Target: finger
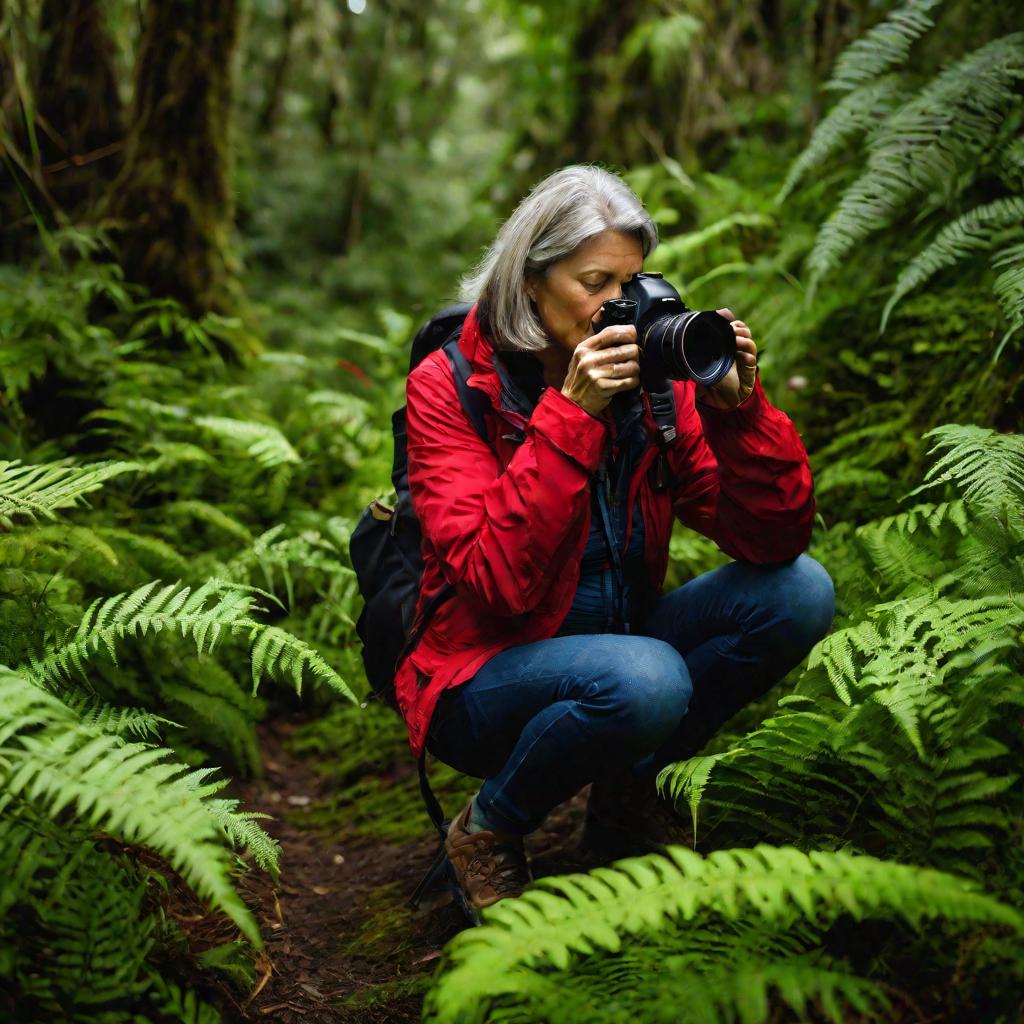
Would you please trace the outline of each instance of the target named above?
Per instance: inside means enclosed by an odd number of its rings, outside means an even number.
[[[730,309],[724,307],[717,310],[716,311],[718,314],[723,316],[731,322],[736,320],[735,316]]]
[[[637,345],[630,344],[617,347],[602,349],[598,351],[589,353],[586,357],[586,362],[591,365],[602,365],[612,363],[639,360],[639,349]]]
[[[752,337],[751,329],[741,322],[735,320],[731,325],[733,328],[734,332],[737,336]]]
[[[640,383],[638,374],[623,378],[617,378],[603,377],[598,379],[594,382],[597,388],[605,393],[615,393],[630,390],[634,388],[639,387]]]
[[[577,347],[584,346],[590,349],[599,349],[607,347],[636,341],[636,329],[634,325],[611,325],[588,338],[583,339]]]
[[[614,379],[619,379],[629,377],[639,377],[639,363],[633,360],[614,364],[606,372],[607,376]]]
[[[736,347],[738,352],[749,352],[756,356],[757,350],[756,342],[751,338],[741,336],[737,336],[736,341]]]

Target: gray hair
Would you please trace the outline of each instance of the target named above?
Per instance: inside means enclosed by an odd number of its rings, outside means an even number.
[[[478,302],[480,321],[496,348],[538,352],[550,343],[525,289],[525,280],[529,275],[542,274],[553,264],[571,255],[585,242],[608,229],[636,236],[645,258],[657,244],[657,227],[637,196],[621,178],[594,165],[572,165],[555,172],[537,184],[507,220],[476,269],[464,278],[460,290],[463,301]]]

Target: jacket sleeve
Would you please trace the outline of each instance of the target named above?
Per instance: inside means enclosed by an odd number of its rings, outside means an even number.
[[[551,387],[545,390],[526,427],[525,438],[502,473],[493,450],[477,434],[462,410],[449,367],[429,357],[409,376],[407,384],[407,446],[410,493],[425,542],[436,556],[447,581],[468,592],[494,615],[517,615],[530,611],[543,597],[551,581],[549,566],[556,552],[589,506],[590,479],[599,464],[607,427]]]
[[[791,420],[768,402],[758,377],[753,393],[734,410],[720,410],[695,404],[693,385],[676,386],[678,436],[670,454],[670,466],[679,485],[672,498],[676,515],[686,525],[713,539],[724,552],[737,559],[761,564],[789,560],[804,550],[809,543],[815,508],[810,468],[803,444]]]

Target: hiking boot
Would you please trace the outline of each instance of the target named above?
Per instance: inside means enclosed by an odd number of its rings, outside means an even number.
[[[468,917],[475,923],[480,922],[480,911],[506,898],[521,896],[526,885],[532,880],[524,849],[523,837],[511,833],[488,830],[469,832],[468,827],[472,806],[472,799],[448,827],[445,849],[450,865],[457,900]]]
[[[693,835],[688,823],[679,815],[671,801],[659,795],[653,779],[638,780],[626,770],[617,775],[602,776],[592,784],[588,802],[581,846],[615,858],[662,851],[666,845],[693,845]]]

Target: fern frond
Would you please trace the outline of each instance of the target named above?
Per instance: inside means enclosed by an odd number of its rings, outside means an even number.
[[[904,63],[914,42],[935,26],[928,13],[944,0],[910,0],[888,15],[883,21],[850,44],[837,59],[831,78],[823,87],[828,90],[849,91]]]
[[[657,778],[657,786],[660,791],[668,794],[675,802],[682,794],[686,797],[691,813],[692,825],[695,842],[698,825],[698,811],[701,800],[716,764],[742,753],[742,747],[714,754],[698,756],[668,766],[661,771]]]
[[[858,88],[838,102],[815,128],[807,145],[792,163],[782,186],[774,199],[777,204],[783,203],[809,171],[819,168],[834,155],[844,151],[857,138],[874,130],[907,96],[897,77],[887,77]]]
[[[764,1024],[777,1019],[783,1005],[795,1014],[791,1020],[824,1020],[834,1024],[850,1021],[850,1009],[875,1021],[891,1004],[882,986],[832,966],[827,957],[810,955],[785,959],[756,957],[747,949],[736,949],[733,962],[683,964],[675,949],[667,943],[648,954],[632,952],[610,957],[595,955],[565,971],[522,975],[511,1005],[497,1004],[488,1020],[532,1024],[537,1021],[571,1020],[575,1024],[617,1024],[627,1017],[648,1024],[676,1024],[681,1020],[703,1024]],[[680,1007],[685,1007],[685,1016],[680,1018]]]
[[[217,505],[198,499],[188,499],[168,503],[163,509],[163,515],[170,517],[178,517],[198,520],[206,523],[227,535],[248,543],[252,541],[252,534],[245,525],[226,513]]]
[[[281,431],[272,425],[223,417],[201,416],[196,419],[196,424],[220,439],[241,447],[265,469],[271,469],[289,463],[300,463],[301,458]]]
[[[820,229],[807,263],[813,284],[837,267],[853,247],[873,232],[888,225],[909,198],[915,194],[947,196],[953,187],[965,187],[964,170],[976,171],[978,155],[990,145],[1011,109],[1021,103],[1016,86],[1024,72],[1024,33],[1014,33],[992,41],[948,67],[907,103],[895,111],[870,139],[867,166],[860,178],[844,192],[835,211]]]
[[[935,428],[923,436],[934,441],[928,454],[942,453],[928,470],[923,484],[911,492],[911,496],[942,483],[952,483],[962,494],[966,502],[980,511],[992,514],[1024,507],[1024,436],[1015,434],[1000,434],[990,429],[972,425],[949,424]]]
[[[71,693],[56,693],[58,697],[76,714],[84,727],[120,736],[133,735],[140,739],[159,739],[162,727],[178,725],[171,720],[140,708],[119,707],[86,695]]]
[[[207,801],[207,806],[233,846],[249,850],[257,864],[277,879],[279,875],[279,866],[281,847],[277,840],[273,838],[257,823],[261,820],[271,820],[271,816],[263,813],[238,811],[239,801],[230,798]]]
[[[144,885],[131,880],[115,858],[84,848],[80,856],[64,866],[51,898],[33,900],[38,923],[20,951],[27,962],[16,964],[20,991],[54,1015],[52,1019],[111,1019],[105,1015],[126,1000],[143,992],[148,984],[145,968],[146,957],[153,946],[155,918],[143,910]]]
[[[447,948],[445,964],[426,1003],[425,1021],[470,1023],[487,1021],[492,1008],[517,997],[534,973],[551,967],[561,970],[600,950],[616,953],[629,943],[710,915],[725,921],[756,920],[769,929],[783,931],[804,920],[821,929],[841,916],[899,918],[918,928],[925,920],[942,919],[952,924],[1001,924],[1019,932],[1024,929],[1024,918],[1015,910],[979,892],[971,883],[946,873],[841,853],[811,852],[764,846],[716,852],[704,859],[687,849],[671,846],[665,855],[631,859],[586,874],[544,878],[518,899],[502,902],[485,912],[483,926],[459,934]]]
[[[1011,197],[996,200],[989,204],[974,208],[944,227],[932,242],[907,265],[899,276],[893,293],[883,310],[880,330],[885,331],[890,314],[900,300],[940,270],[953,266],[979,251],[991,248],[998,233],[1008,228],[1020,228],[1024,221],[1024,197]],[[1021,315],[1024,315],[1024,293],[1021,294]],[[1020,248],[1024,254],[1024,244]]]
[[[260,626],[249,633],[252,644],[250,652],[254,693],[263,673],[279,676],[285,675],[290,677],[297,691],[301,693],[303,674],[307,672],[355,702],[357,698],[345,682],[327,663],[315,649],[290,633],[273,626]]]
[[[199,655],[213,650],[224,636],[248,635],[254,691],[263,674],[290,678],[299,692],[305,671],[355,701],[355,696],[345,682],[310,645],[284,630],[259,623],[251,617],[256,609],[253,588],[212,578],[196,589],[176,583],[162,586],[157,580],[127,593],[93,601],[77,627],[48,648],[42,657],[31,661],[31,673],[44,683],[58,684],[69,678],[74,670],[84,673],[86,661],[102,650],[116,663],[118,642],[126,637],[141,637],[164,630],[192,640]]]
[[[40,516],[55,519],[54,510],[71,507],[81,503],[85,495],[97,490],[108,480],[123,473],[139,471],[142,467],[132,462],[108,462],[82,466],[63,464],[24,465],[18,462],[0,461],[0,525],[11,528],[14,516],[34,519]]]
[[[998,270],[1005,267],[993,283],[993,291],[1011,325],[1011,331],[1018,329],[1024,324],[1024,244],[1016,244],[1003,249],[997,253],[991,265]],[[998,358],[999,352],[994,357]]]
[[[72,808],[78,821],[92,828],[102,829],[124,841],[152,848],[166,858],[199,895],[225,912],[254,944],[260,945],[259,927],[230,884],[229,861],[215,819],[192,785],[182,778],[188,767],[174,760],[173,751],[139,743],[129,743],[116,736],[82,726],[72,710],[15,672],[0,668],[0,806],[22,800],[54,819]]]

